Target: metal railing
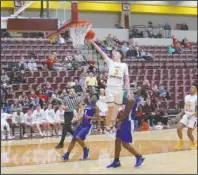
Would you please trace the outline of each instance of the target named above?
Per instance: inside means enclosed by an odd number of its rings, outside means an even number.
[[[162,25],[134,25],[129,28],[129,36],[130,40],[132,38],[170,38],[171,36],[171,29],[166,28],[166,26]]]

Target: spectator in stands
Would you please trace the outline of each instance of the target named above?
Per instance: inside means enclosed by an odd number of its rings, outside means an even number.
[[[31,72],[38,71],[37,67],[37,63],[35,61],[33,57],[31,57],[30,61],[28,63],[28,68]]]
[[[54,105],[58,105],[62,104],[62,101],[59,93],[57,89],[56,89],[52,95],[51,98],[51,103]]]
[[[173,47],[175,47],[178,41],[177,40],[173,34],[172,36],[173,42],[172,43]]]
[[[29,97],[30,105],[31,109],[32,107],[36,107],[37,104],[39,104],[39,97],[36,95],[34,90],[31,90],[30,93]]]
[[[184,47],[190,47],[190,43],[185,36],[181,43]]]
[[[17,112],[17,109],[20,109],[22,112],[22,105],[20,104],[18,99],[14,99],[13,103],[10,107],[10,111],[8,112],[12,113]]]
[[[85,87],[89,87],[90,85],[90,87],[99,85],[97,84],[97,80],[95,76],[94,77],[92,72],[90,72],[88,77],[86,77],[85,82]]]
[[[44,105],[47,104],[48,100],[47,96],[43,93],[43,90],[39,90],[38,94],[39,102],[40,106],[41,104],[42,109]]]
[[[92,57],[88,60],[87,64],[88,62],[89,68],[88,66],[89,71],[93,71],[93,69],[95,66],[95,62]]]
[[[76,61],[81,65],[79,66],[83,66],[87,63],[86,62],[83,56],[78,49],[76,53],[74,56],[75,61]]]
[[[175,52],[174,45],[170,45],[169,47],[168,45],[168,53],[171,54],[175,54]]]
[[[106,78],[102,75],[104,74],[100,74],[100,77],[98,79],[98,88],[101,89],[105,89],[106,85]]]
[[[165,37],[168,38],[170,38],[171,31],[171,27],[168,23],[167,21],[164,26],[165,33]]]
[[[80,84],[79,83],[78,79],[75,79],[75,85],[73,87],[75,91],[76,94],[82,94],[83,92],[83,90]]]
[[[161,86],[160,86],[159,90],[159,94],[160,96],[164,96],[164,95],[166,92],[163,85]]]
[[[20,61],[19,64],[19,69],[22,70],[28,70],[28,62],[26,61],[25,60],[23,56],[22,56]]]
[[[181,26],[180,30],[189,30],[188,25],[184,22]]]
[[[141,54],[140,49],[137,45],[137,47],[135,47],[135,57],[137,58],[141,58]]]
[[[8,83],[10,79],[7,74],[6,74],[4,69],[2,69],[1,72],[1,83]]]
[[[126,55],[126,54],[129,49],[129,48],[126,42],[124,42],[121,47],[121,50],[124,55],[125,57]]]
[[[23,91],[22,95],[19,96],[19,103],[23,106],[28,106],[29,104],[29,102],[28,97],[24,91]]]
[[[11,140],[12,138],[10,134],[10,127],[7,121],[9,119],[11,119],[12,115],[4,112],[2,108],[1,109],[1,139],[4,140],[5,140],[5,129],[6,129],[8,136],[8,140]]]
[[[65,89],[63,89],[61,94],[60,95],[61,100],[63,100],[68,94],[67,95],[67,90]]]
[[[175,47],[175,54],[180,54],[181,52],[181,47],[179,42],[178,42]]]
[[[59,35],[59,42],[60,44],[64,44],[65,43],[65,39],[61,36],[63,35]]]
[[[131,46],[130,45],[129,49],[126,54],[126,57],[135,57],[136,55],[136,53],[135,49]]]
[[[75,84],[74,77],[71,77],[67,84],[67,87],[70,88],[74,86]]]
[[[44,87],[45,94],[47,97],[51,97],[52,93],[54,92],[53,88],[49,82],[48,81]]]
[[[15,137],[15,127],[16,127],[18,126],[23,128],[23,138],[27,138],[27,135],[25,129],[24,117],[24,113],[22,112],[21,108],[19,108],[16,110],[17,111],[13,113],[12,118],[12,134],[14,139]]]
[[[45,62],[46,62],[47,66],[47,67],[49,70],[53,70],[54,64],[56,61],[56,57],[54,55],[50,54],[48,58],[47,58]]]
[[[152,54],[148,53],[149,52],[140,51],[140,55],[142,55],[140,57],[146,60],[153,60],[153,58]]]

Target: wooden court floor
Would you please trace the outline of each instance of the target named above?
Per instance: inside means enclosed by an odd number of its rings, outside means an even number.
[[[45,174],[50,173],[62,174],[81,173],[85,174],[92,173],[100,174],[107,173],[137,174],[148,173],[173,173],[178,174],[190,173],[197,174],[197,150],[189,150],[189,142],[184,129],[184,134],[185,146],[178,150],[175,150],[174,147],[177,141],[176,129],[169,129],[167,130],[157,131],[135,132],[134,137],[135,139],[133,144],[141,154],[145,156],[145,161],[142,167],[137,169],[134,168],[135,158],[132,156],[123,148],[121,154],[121,161],[122,167],[114,169],[106,169],[105,167],[113,160],[114,150],[114,140],[105,135],[89,136],[87,140],[87,144],[90,149],[90,153],[89,160],[83,161],[78,160],[82,157],[82,150],[78,144],[77,144],[70,156],[70,160],[66,162],[62,161],[59,157],[66,151],[71,138],[70,136],[66,139],[64,148],[57,150],[54,149],[60,138],[54,138],[34,139],[11,141],[5,141],[1,142],[1,171],[4,175],[8,173],[17,174],[41,173]],[[194,131],[195,138],[197,138],[197,130]]]

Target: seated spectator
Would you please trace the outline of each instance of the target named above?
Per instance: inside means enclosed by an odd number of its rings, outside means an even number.
[[[56,57],[54,57],[51,53],[48,58],[47,58],[45,62],[46,62],[47,66],[47,67],[49,70],[53,70],[54,63],[56,62]]]
[[[79,49],[74,56],[75,61],[79,62],[81,66],[83,66],[87,63],[86,62],[83,56],[80,52]]]
[[[130,45],[129,49],[126,54],[126,57],[135,57],[136,55],[136,53],[135,49],[131,46]]]
[[[188,30],[188,27],[186,23],[183,23],[181,26],[180,30]]]
[[[12,134],[14,139],[15,137],[15,127],[16,127],[18,126],[23,128],[23,138],[27,138],[27,135],[25,129],[24,117],[24,113],[22,112],[21,108],[17,108],[16,112],[13,113],[12,118]]]
[[[56,89],[52,95],[51,98],[51,103],[54,105],[58,105],[62,104],[62,100],[60,96],[59,91]]]
[[[68,94],[66,89],[63,89],[61,94],[60,95],[61,100],[63,100]]]
[[[8,83],[10,79],[7,74],[6,74],[4,69],[2,69],[1,72],[1,83]]]
[[[23,91],[22,95],[19,96],[19,103],[23,105],[21,106],[28,106],[29,105],[29,101],[28,97],[24,91]]]
[[[18,99],[15,99],[14,98],[13,103],[10,107],[10,113],[18,112],[17,111],[17,109],[20,109],[22,112],[22,105],[20,104]]]
[[[50,38],[50,43],[54,45],[55,45],[60,43],[59,38],[58,36],[54,36]]]
[[[174,54],[175,52],[174,46],[173,45],[169,45],[171,46],[168,46],[168,53],[170,54]]]
[[[51,97],[52,93],[54,92],[53,88],[49,82],[48,81],[44,87],[44,90],[47,97]]]
[[[38,94],[39,102],[39,103],[41,106],[42,108],[46,103],[47,105],[48,100],[47,96],[44,94],[42,90],[39,90]]]
[[[93,71],[93,69],[95,66],[95,62],[92,57],[88,60],[87,64],[88,62],[89,68],[88,66],[89,71]]]
[[[7,121],[7,120],[12,118],[11,114],[5,113],[1,107],[1,139],[4,140],[5,140],[5,128],[8,134],[8,140],[11,140],[12,138],[10,134],[10,127]]]
[[[85,85],[86,87],[93,86],[97,86],[98,84],[97,85],[97,81],[96,77],[94,77],[92,72],[90,72],[88,77],[86,77],[85,81]]]
[[[141,54],[140,49],[139,47],[135,47],[135,57],[137,58],[141,58]]]
[[[160,86],[159,91],[159,95],[162,96],[166,93],[166,91],[164,87],[165,86]]]
[[[106,78],[102,75],[104,74],[100,74],[100,77],[98,79],[98,88],[101,89],[105,89],[106,85]]]
[[[24,57],[22,56],[20,61],[19,64],[19,69],[22,70],[28,70],[28,61],[25,61]]]
[[[152,54],[151,54],[147,52],[142,51],[140,52],[141,54],[140,53],[141,57],[142,58],[146,60],[153,60],[153,58]]]
[[[67,84],[67,87],[70,88],[74,86],[75,84],[74,77],[71,77]]]
[[[39,104],[39,97],[36,95],[34,90],[31,90],[30,92],[29,99],[30,103],[28,104],[30,104],[30,108],[35,107],[36,107],[37,104]]]
[[[191,45],[189,41],[188,41],[186,37],[185,36],[181,43],[184,47],[190,47]]]
[[[175,54],[180,54],[181,52],[181,47],[179,42],[178,42],[175,47]]]
[[[124,42],[121,47],[121,50],[124,55],[125,57],[126,55],[126,54],[129,49],[129,47],[128,47],[126,42]]]
[[[38,71],[36,62],[35,61],[33,57],[32,57],[30,61],[28,63],[28,68],[31,72]]]
[[[79,83],[78,79],[75,79],[75,84],[73,86],[74,89],[76,94],[82,94],[83,90],[80,84]]]
[[[173,47],[175,47],[178,41],[177,40],[173,34],[172,36],[173,42],[172,43]]]
[[[61,36],[63,35],[59,35],[59,42],[60,44],[64,44],[65,43],[65,39]]]

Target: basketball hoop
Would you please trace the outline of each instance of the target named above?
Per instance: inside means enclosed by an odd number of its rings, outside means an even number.
[[[71,38],[73,45],[74,48],[80,48],[84,46],[84,43],[85,37],[88,32],[91,28],[92,27],[92,23],[90,21],[84,20],[80,20],[75,23],[72,23],[69,27],[70,38]]]

